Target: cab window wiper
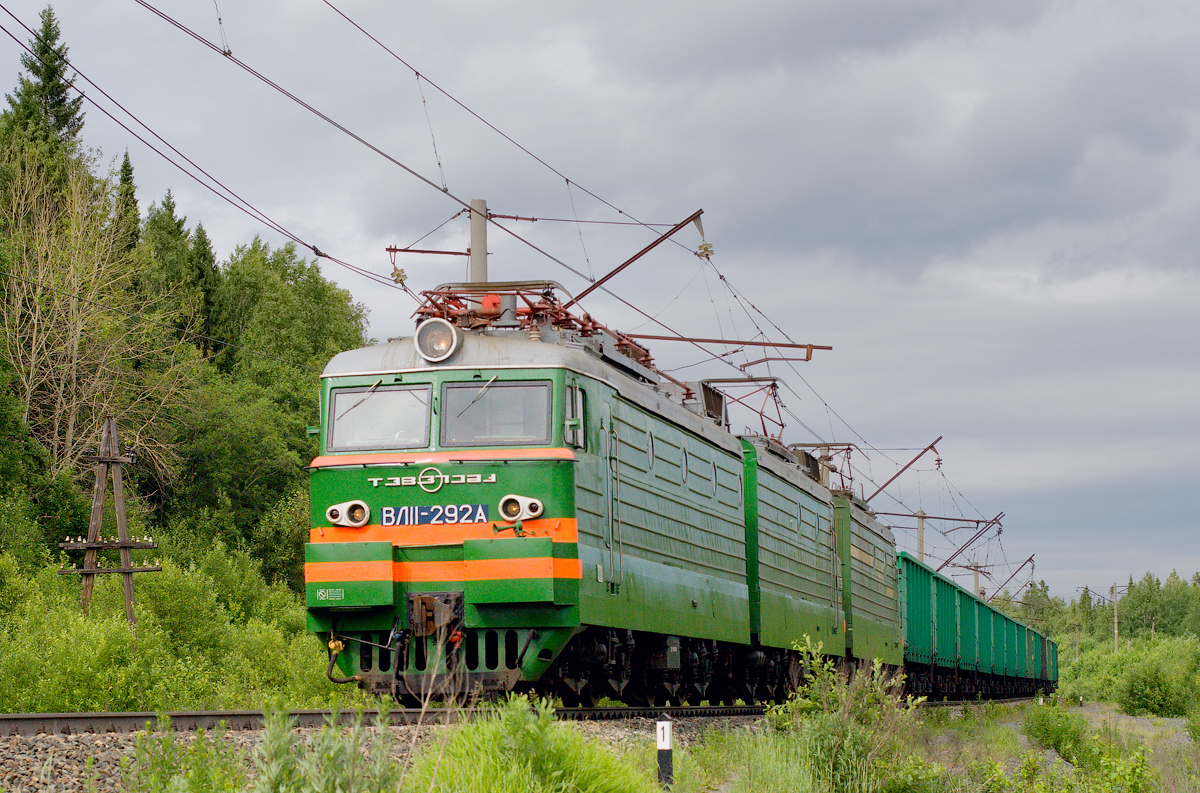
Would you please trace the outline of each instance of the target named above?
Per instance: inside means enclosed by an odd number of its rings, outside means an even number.
[[[382,383],[382,379],[380,379],[368,389],[360,399],[335,418],[335,421],[344,418],[344,416],[367,400],[373,393],[378,386]]]
[[[482,386],[476,396],[454,417],[456,418],[460,417],[481,398],[498,376],[498,375],[492,377],[489,381]]]

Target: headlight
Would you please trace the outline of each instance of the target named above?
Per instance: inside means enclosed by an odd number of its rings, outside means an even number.
[[[544,509],[542,502],[538,499],[510,494],[500,500],[499,509],[502,516],[509,520],[520,520],[540,517]]]
[[[415,345],[420,356],[429,362],[440,362],[451,356],[457,349],[459,342],[459,334],[457,328],[447,320],[440,318],[432,318],[425,321],[417,328],[415,336]]]
[[[366,525],[370,517],[369,507],[364,502],[356,500],[333,505],[327,508],[326,517],[332,525],[347,526],[357,528]]]

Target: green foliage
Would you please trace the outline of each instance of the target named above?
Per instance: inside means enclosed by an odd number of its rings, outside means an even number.
[[[1088,726],[1083,716],[1056,706],[1046,705],[1030,705],[1026,712],[1022,727],[1025,734],[1045,748],[1054,749],[1063,758],[1075,765],[1085,765],[1097,760],[1094,744],[1088,741]]]
[[[406,789],[417,791],[470,792],[482,790],[513,793],[540,792],[617,793],[621,791],[652,791],[654,787],[631,767],[618,761],[606,748],[583,738],[574,727],[555,721],[549,702],[537,702],[531,710],[529,701],[514,697],[474,722],[455,728],[442,746],[434,746],[416,759],[406,781]]]
[[[1131,667],[1118,694],[1118,702],[1123,712],[1133,716],[1145,714],[1168,717],[1177,717],[1186,715],[1194,697],[1193,687],[1196,675],[1183,675],[1176,669],[1168,669],[1161,658],[1148,658]]]
[[[9,650],[0,659],[0,673],[6,681],[5,708],[11,711],[165,710],[209,708],[256,709],[275,696],[295,707],[320,707],[362,700],[361,691],[328,683],[324,675],[326,652],[320,641],[306,632],[304,604],[284,586],[266,584],[250,554],[210,542],[204,550],[168,535],[162,539],[163,572],[139,576],[136,583],[136,627],[125,621],[121,582],[115,577],[98,577],[88,615],[79,612],[79,581],[54,574],[56,566],[32,570],[22,568],[11,554],[0,556],[0,638]]]
[[[296,447],[303,436],[303,418],[290,415],[260,385],[214,373],[203,391],[197,394],[187,432],[178,442],[185,470],[168,502],[168,516],[174,521],[211,526],[226,543],[233,545],[249,540],[254,526],[296,484],[306,460]]]
[[[210,371],[183,419],[178,445],[185,472],[166,501],[168,519],[221,527],[221,537],[229,544],[247,543],[272,581],[286,581],[299,588],[303,535],[298,523],[302,469],[318,449],[305,428],[318,422],[318,382],[315,374],[334,353],[365,344],[365,310],[351,301],[349,294],[324,278],[316,264],[303,261],[292,246],[273,250],[257,239],[250,245],[238,249],[209,287],[196,292],[196,302],[212,301],[201,313],[216,337],[249,350],[226,347],[215,356],[220,371]],[[184,257],[182,220],[175,218],[173,205],[168,200],[153,216],[157,238],[175,241],[176,258]],[[198,227],[186,256],[192,278],[203,279],[201,271],[212,262],[204,230]]]
[[[806,793],[819,791],[822,787],[816,782],[811,760],[805,749],[802,737],[792,733],[770,732],[764,733],[742,730],[731,739],[721,740],[723,751],[721,761],[722,770],[733,777],[732,793]],[[711,735],[705,743],[717,743]]]
[[[1136,640],[1114,652],[1111,643],[1101,642],[1083,648],[1078,661],[1065,665],[1061,671],[1060,694],[1064,700],[1073,701],[1081,695],[1087,700],[1115,701],[1130,715],[1183,716],[1192,706],[1200,677],[1200,641],[1191,636],[1178,637],[1159,637],[1152,641],[1145,638]]]
[[[175,200],[169,190],[160,203],[151,205],[139,237],[141,251],[149,261],[139,287],[148,299],[167,305],[181,329],[208,336],[213,326],[214,300],[220,278],[206,233],[199,224],[194,234],[186,228],[186,217],[177,217]],[[186,333],[183,337],[204,351],[208,351],[209,343]],[[120,211],[128,213],[130,208],[122,202]],[[136,203],[131,209],[136,214]]]
[[[1110,729],[1097,733],[1090,731],[1085,720],[1081,715],[1057,707],[1032,705],[1027,710],[1023,725],[1026,734],[1045,748],[1051,748],[1076,768],[1075,780],[1038,780],[1035,764],[1027,760],[1018,779],[1024,786],[1016,789],[1034,791],[1049,790],[1112,791],[1126,793],[1141,793],[1157,789],[1157,777],[1146,760],[1148,750],[1140,744],[1131,745]]]
[[[140,212],[136,197],[136,186],[134,182],[134,171],[128,151],[126,149],[117,177],[116,210],[114,220],[118,227],[117,239],[121,250],[126,253],[135,247],[140,237]]]
[[[32,567],[45,562],[49,557],[45,535],[35,520],[35,510],[28,493],[23,487],[14,486],[5,494],[0,496],[0,551],[8,552],[13,560],[24,567]]]
[[[883,788],[881,793],[940,793],[954,791],[956,787],[948,771],[937,763],[927,761],[915,755],[911,754],[899,760],[889,780]]]
[[[260,562],[263,575],[268,581],[286,584],[293,592],[301,593],[304,589],[304,544],[308,541],[309,529],[311,523],[308,491],[301,487],[295,487],[272,507],[262,518],[253,530],[249,546],[251,552]]]
[[[201,728],[189,739],[181,740],[170,727],[170,718],[161,716],[158,727],[163,731],[155,735],[139,734],[136,740],[134,755],[123,763],[123,773],[127,789],[134,793],[209,793],[213,791],[237,791],[242,789],[246,780],[245,762],[242,753],[224,739],[224,728],[219,726],[211,736]]]
[[[514,698],[477,718],[443,732],[439,740],[427,741],[406,772],[387,727],[386,703],[380,703],[381,717],[369,727],[360,707],[348,727],[333,726],[337,716],[306,740],[293,732],[294,722],[277,705],[267,708],[262,739],[251,758],[250,782],[246,784],[245,759],[220,739],[199,735],[187,745],[169,732],[139,740],[134,759],[123,768],[127,788],[142,793],[189,791],[276,793],[411,791],[545,793],[619,793],[630,791],[649,793],[656,789],[642,773],[613,756],[605,747],[583,738],[574,728],[556,721],[547,702],[530,707],[528,700]]]
[[[303,466],[317,450],[304,427],[317,422],[318,371],[332,354],[366,343],[366,311],[289,246],[275,250],[256,239],[220,266],[201,223],[190,231],[170,192],[141,221],[129,153],[107,175],[98,171],[99,154],[81,146],[82,116],[54,12],[48,7],[7,109],[0,117],[0,589],[0,637],[8,650],[0,660],[6,696],[0,707],[31,710],[150,709],[161,707],[257,707],[270,692],[295,705],[319,705],[359,696],[324,680],[325,649],[305,631],[305,609],[294,593],[302,587],[302,550],[308,522]],[[79,578],[55,575],[56,568],[79,563],[78,554],[62,554],[55,543],[87,533],[91,473],[85,459],[96,446],[99,422],[115,414],[124,446],[136,449],[138,462],[123,469],[131,534],[152,534],[162,542],[158,552],[134,552],[135,562],[162,558],[162,573],[137,577],[137,626],[126,624],[120,579],[98,577],[89,614],[79,612]],[[196,338],[196,331],[251,349],[241,350]],[[105,534],[112,534],[112,497],[108,498]]]
[[[44,562],[55,543],[87,521],[88,507],[82,494],[65,472],[52,477],[47,453],[36,441],[23,420],[23,404],[8,391],[9,377],[0,371],[0,552],[10,551],[25,565],[36,565]]]
[[[10,552],[0,552],[0,636],[15,622],[16,608],[36,593],[36,583],[17,555]]]
[[[350,294],[323,277],[316,262],[306,262],[291,244],[274,250],[257,238],[250,245],[238,247],[224,267],[217,299],[218,313],[217,334],[222,340],[307,366],[322,367],[334,353],[366,344],[366,308],[352,302]],[[311,374],[304,375],[294,367],[280,368],[268,358],[231,350],[221,357],[222,369],[229,371],[240,368],[243,376],[251,377],[264,386],[273,386],[275,376],[284,375],[285,381],[278,395],[293,391],[298,376],[315,386]],[[299,393],[305,409],[311,408],[315,391],[310,390]]]
[[[900,756],[902,738],[911,725],[919,700],[902,696],[903,678],[887,671],[879,661],[851,672],[839,668],[834,660],[823,655],[822,645],[805,636],[804,643],[793,645],[807,674],[797,690],[784,703],[768,708],[767,721],[778,730],[798,733],[813,772],[813,781],[840,791],[873,791],[890,779],[896,768],[894,761]]]
[[[1200,746],[1200,707],[1193,705],[1186,716],[1186,730],[1194,745]]]
[[[392,759],[392,737],[387,727],[386,703],[381,703],[381,714],[373,727],[367,727],[361,707],[348,728],[336,727],[337,714],[318,732],[303,741],[294,731],[294,722],[277,703],[267,708],[261,740],[251,756],[252,771],[247,775],[247,757],[223,741],[220,730],[211,738],[199,731],[192,741],[181,741],[169,729],[154,736],[139,736],[133,760],[122,767],[127,789],[139,793],[232,793],[239,791],[270,793],[309,793],[317,790],[344,793],[370,793],[396,790],[403,776],[402,766]]]

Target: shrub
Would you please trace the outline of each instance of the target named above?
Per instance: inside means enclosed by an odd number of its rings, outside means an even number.
[[[220,726],[211,736],[199,728],[191,740],[181,742],[170,728],[170,720],[164,716],[158,721],[163,731],[156,735],[138,734],[133,757],[123,760],[122,769],[126,788],[134,793],[232,793],[243,789],[246,779],[245,761],[241,752],[223,739],[224,731]]]
[[[404,787],[415,791],[470,792],[478,791],[524,793],[571,791],[581,793],[620,793],[624,791],[652,791],[657,789],[633,768],[619,761],[603,746],[585,739],[573,728],[554,720],[551,705],[544,701],[536,703],[531,710],[528,700],[513,697],[478,720],[453,729],[441,746],[431,746],[415,760]]]
[[[304,606],[283,586],[269,586],[259,580],[252,607],[260,616],[244,614],[239,606],[228,608],[219,583],[195,566],[185,570],[169,558],[163,560],[164,571],[136,578],[136,627],[126,623],[121,580],[116,576],[97,576],[88,615],[79,611],[79,577],[56,576],[56,567],[22,568],[11,555],[0,554],[0,637],[7,649],[0,657],[0,679],[5,679],[5,695],[0,707],[8,711],[183,710],[214,708],[258,708],[273,696],[282,696],[292,707],[324,707],[364,701],[357,688],[331,685],[325,678],[326,655],[321,642],[304,630]],[[213,568],[236,571],[240,564],[236,558],[224,568],[212,561]],[[243,580],[230,575],[225,582]]]
[[[1200,746],[1200,707],[1193,706],[1186,717],[1186,730],[1195,745]]]
[[[1053,749],[1063,758],[1074,765],[1078,765],[1090,759],[1092,752],[1087,740],[1088,728],[1086,719],[1077,713],[1067,711],[1051,705],[1032,705],[1027,708],[1023,722],[1022,729],[1025,734],[1044,748]]]
[[[26,600],[37,593],[36,585],[30,572],[22,566],[17,556],[11,553],[0,553],[0,633],[8,625],[13,623],[18,607]]]
[[[1192,692],[1179,673],[1166,670],[1160,658],[1149,658],[1132,667],[1124,681],[1117,698],[1122,711],[1133,716],[1145,714],[1168,717],[1184,716],[1188,712],[1192,697]]]
[[[823,655],[821,643],[814,645],[806,635],[803,644],[793,644],[807,673],[796,691],[782,704],[768,708],[768,722],[778,730],[799,732],[816,781],[839,791],[875,790],[895,774],[903,736],[911,728],[915,709],[921,700],[902,697],[903,676],[891,674],[877,659],[871,666],[848,671]]]
[[[34,508],[26,491],[18,486],[12,491],[0,496],[0,550],[24,567],[30,567],[45,563],[49,556],[46,540],[42,528],[36,522],[34,516]]]

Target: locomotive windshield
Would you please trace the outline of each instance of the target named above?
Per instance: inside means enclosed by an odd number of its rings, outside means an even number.
[[[411,448],[425,448],[429,443],[431,386],[391,386],[381,387],[377,384],[367,388],[340,389],[333,391],[329,418],[330,427],[328,445],[329,451]]]
[[[441,414],[441,445],[446,446],[462,446],[512,444],[532,445],[549,443],[551,423],[551,385],[549,381],[497,383],[494,378],[486,382],[448,383],[443,386]]]

